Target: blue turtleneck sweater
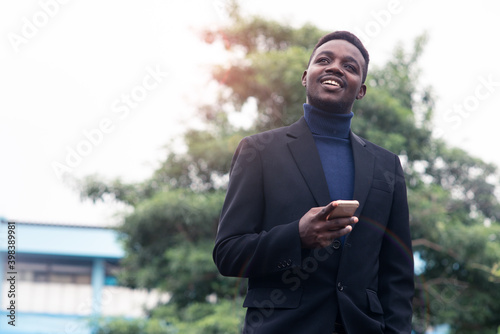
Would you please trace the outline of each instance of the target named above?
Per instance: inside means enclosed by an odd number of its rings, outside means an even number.
[[[323,111],[308,104],[304,104],[304,117],[312,133],[319,153],[329,190],[331,200],[348,200],[353,198],[354,186],[354,163],[350,139],[350,126],[353,113],[345,114],[336,114]]]

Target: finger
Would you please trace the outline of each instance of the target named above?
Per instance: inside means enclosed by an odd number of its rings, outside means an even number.
[[[327,205],[321,210],[317,213],[317,218],[321,219],[322,220],[326,220],[330,214],[338,205],[338,203],[334,201],[332,202],[331,202]]]
[[[337,230],[331,231],[329,233],[329,238],[333,243],[333,240],[337,239],[345,235],[346,235],[352,231],[352,227],[351,225],[347,225],[347,226],[341,228]]]
[[[338,230],[351,225],[356,224],[359,220],[357,217],[353,216],[352,217],[346,218],[334,218],[330,220],[328,220],[328,229],[329,231],[333,231]]]

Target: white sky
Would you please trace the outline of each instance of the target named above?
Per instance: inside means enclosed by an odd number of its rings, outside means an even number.
[[[225,0],[149,1],[143,0],[84,1],[66,0],[12,1],[0,3],[0,189],[0,215],[12,220],[107,225],[117,221],[113,216],[118,208],[110,205],[93,205],[79,200],[78,193],[57,177],[52,164],[68,165],[66,160],[73,164],[70,172],[77,177],[98,173],[108,178],[121,177],[127,180],[140,180],[148,177],[164,154],[163,145],[181,135],[186,126],[197,122],[195,111],[200,102],[211,98],[206,75],[209,65],[223,60],[217,48],[204,45],[194,33],[204,28],[214,28],[224,23],[225,17],[221,10],[226,4]],[[500,155],[495,147],[500,140],[498,107],[500,103],[500,47],[498,42],[500,3],[496,1],[367,0],[347,1],[285,1],[241,0],[244,13],[259,14],[298,26],[308,21],[326,30],[351,30],[364,40],[374,65],[383,64],[399,41],[410,47],[415,37],[426,31],[431,37],[421,61],[424,83],[433,86],[438,98],[436,109],[436,126],[447,141],[489,162],[500,165]],[[82,152],[80,160],[68,152]]]

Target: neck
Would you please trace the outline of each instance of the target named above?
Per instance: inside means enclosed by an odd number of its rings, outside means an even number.
[[[303,105],[304,109],[304,116],[312,133],[323,136],[348,139],[349,137],[351,121],[353,115],[352,111],[346,114],[340,114],[324,111],[306,103]]]
[[[353,106],[353,103],[349,104],[344,101],[338,101],[334,102],[332,101],[328,101],[321,100],[307,94],[306,103],[319,109],[330,113],[341,114],[350,114]]]

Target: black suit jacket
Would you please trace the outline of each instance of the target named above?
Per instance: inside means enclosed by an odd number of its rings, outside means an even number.
[[[360,219],[342,245],[337,240],[329,247],[310,250],[302,249],[298,229],[298,221],[311,207],[324,206],[331,201],[323,169],[314,140],[305,120],[301,119],[290,126],[250,136],[242,140],[233,158],[228,189],[220,220],[213,256],[219,271],[226,276],[248,277],[248,292],[244,302],[247,311],[244,333],[326,333],[332,333],[339,314],[348,333],[411,333],[411,301],[414,291],[412,254],[405,180],[399,159],[396,155],[351,133],[351,140],[355,169],[354,198],[361,203],[355,214]]]

